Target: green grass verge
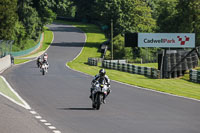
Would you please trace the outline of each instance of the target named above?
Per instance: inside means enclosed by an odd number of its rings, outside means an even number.
[[[14,59],[14,64],[19,64],[24,63],[30,60],[28,59]]]
[[[158,69],[158,63],[147,63],[139,64],[133,63],[133,65],[147,67],[149,67]]]
[[[10,89],[1,77],[0,78],[0,92],[9,97],[21,104],[23,104],[23,103]]]
[[[39,39],[36,41],[32,40],[34,39],[31,39],[24,41],[22,43],[27,45],[24,45],[23,49],[18,46],[16,45],[18,44],[14,44],[12,47],[12,51],[14,52],[17,52],[22,50],[26,50],[35,46],[35,44],[38,44],[39,43]]]
[[[17,64],[25,63],[26,62],[30,60],[28,59],[23,59],[25,57],[36,57],[40,55],[42,51],[43,53],[50,45],[53,39],[53,32],[48,29],[50,28],[44,27],[44,39],[42,43],[42,47],[35,52],[28,55],[22,57],[22,59],[18,59],[14,59],[14,63]]]
[[[198,99],[200,99],[200,85],[197,83],[189,82],[188,80],[179,78],[173,79],[153,79],[146,77],[142,75],[132,74],[124,72],[121,72],[116,70],[106,69],[107,73],[108,76],[113,80],[119,81],[125,83],[155,90],[172,94],[182,96]],[[102,67],[98,66],[91,66],[87,65],[88,56],[89,57],[100,57],[100,53],[97,53],[98,48],[101,43],[106,40],[105,36],[104,35],[97,26],[89,24],[76,23],[70,22],[56,21],[64,24],[68,24],[76,26],[76,27],[81,29],[85,32],[87,36],[87,40],[84,48],[80,56],[75,60],[71,62],[68,62],[67,65],[71,68],[88,74],[93,75],[97,74],[99,70]]]
[[[51,30],[50,31],[48,27],[44,27],[45,31],[44,29],[44,38],[42,48],[38,49],[40,50],[36,52],[38,52],[45,51],[50,45],[53,39],[53,32]]]

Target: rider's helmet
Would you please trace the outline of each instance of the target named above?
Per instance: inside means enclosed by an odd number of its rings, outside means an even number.
[[[106,73],[105,69],[100,69],[99,73],[100,77],[104,77]]]
[[[44,53],[43,60],[47,60],[48,57],[47,53]]]
[[[38,61],[41,61],[41,57],[38,57]]]

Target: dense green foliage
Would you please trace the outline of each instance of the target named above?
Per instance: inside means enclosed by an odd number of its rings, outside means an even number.
[[[139,58],[143,57],[143,61],[150,57],[155,57],[155,58],[149,60],[155,60],[157,49],[145,48],[125,48],[124,43],[123,36],[125,32],[145,32],[178,33],[196,33],[197,38],[196,45],[200,45],[200,34],[199,36],[200,28],[200,1],[198,0],[83,0],[72,0],[75,4],[77,8],[76,14],[76,18],[87,22],[97,22],[103,27],[105,25],[107,26],[106,33],[111,33],[110,32],[111,19],[113,20],[114,30],[114,37],[115,35],[114,44],[114,59],[121,59],[123,58],[131,60],[136,60]],[[108,34],[108,39],[111,36]]]
[[[4,39],[8,40],[9,39],[13,39],[14,29],[15,31],[15,25],[18,18],[16,11],[17,11],[17,0],[1,0],[0,5],[0,39]]]
[[[33,42],[37,41],[40,34],[43,30],[43,26],[49,23],[52,23],[55,18],[56,18],[56,14],[52,11],[51,6],[48,6],[52,4],[49,0],[43,1],[45,0],[1,0],[0,5],[0,39],[5,40],[14,40],[14,47],[16,47],[20,50],[21,50],[25,49],[27,44],[31,41]]]
[[[9,40],[15,40],[15,45],[21,49],[25,48],[26,42],[31,39],[36,41],[40,34],[43,30],[43,26],[52,22],[57,16],[61,18],[73,18],[77,20],[99,24],[107,35],[107,38],[110,38],[111,20],[113,21],[114,33],[114,52],[115,58],[120,58],[137,59],[144,55],[147,51],[150,56],[154,56],[156,49],[127,48],[124,48],[124,42],[123,37],[125,32],[161,32],[165,33],[169,32],[176,33],[196,33],[196,37],[197,45],[200,45],[200,1],[198,0],[1,0],[0,5],[0,39]]]

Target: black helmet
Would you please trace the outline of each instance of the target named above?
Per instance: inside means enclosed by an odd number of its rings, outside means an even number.
[[[100,69],[99,74],[101,77],[105,76],[106,72],[104,69]]]

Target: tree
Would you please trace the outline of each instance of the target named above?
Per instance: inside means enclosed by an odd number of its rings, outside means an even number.
[[[127,0],[125,1],[121,1],[121,9],[120,18],[117,20],[122,30],[120,30],[124,33],[125,32],[154,32],[154,30],[156,27],[156,22],[152,17],[152,12],[151,8],[147,5],[147,3],[142,0]]]
[[[110,26],[111,22],[111,20],[113,20],[114,34],[114,35],[118,35],[119,31],[119,25],[117,24],[117,20],[120,16],[121,12],[122,13],[120,8],[121,4],[120,5],[121,1],[122,0],[96,0],[95,3],[95,10],[93,10],[97,20],[98,20],[105,25]]]
[[[68,0],[55,0],[55,4],[52,9],[57,15],[57,16],[61,17],[59,16],[64,17],[73,17],[73,18],[75,17],[76,7],[77,6],[74,6],[72,1]]]
[[[114,27],[115,35],[119,34],[126,32],[148,32],[153,31],[154,28],[155,30],[156,25],[155,21],[152,17],[151,14],[152,12],[150,7],[148,7],[147,3],[142,0],[124,0],[126,1],[120,0],[96,0],[96,13],[97,15],[101,20],[103,22],[107,25],[110,25],[110,20],[112,19],[114,23]]]
[[[44,25],[51,23],[52,23],[52,21],[56,18],[56,14],[50,9],[54,7],[52,6],[55,6],[55,1],[53,0],[33,0],[31,6],[36,9],[36,10],[38,13],[38,15],[41,20],[42,25],[41,26],[40,28],[42,29]]]
[[[38,38],[40,31],[41,33],[40,24],[41,26],[41,21],[39,17],[38,13],[35,8],[31,7],[28,3],[22,2],[19,7],[18,12],[19,16],[19,20],[23,25],[26,31],[26,33],[25,38],[28,39],[37,39],[37,36]]]
[[[17,10],[17,0],[1,0],[0,5],[0,39],[9,40],[13,40],[14,38],[14,30],[17,20],[18,22],[18,17],[16,12]]]
[[[95,3],[95,13],[99,20],[105,24],[110,26],[110,22],[112,18],[113,22],[114,28],[114,36],[116,36],[117,40],[120,40],[118,35],[119,34],[123,34],[126,32],[154,32],[156,28],[156,23],[155,19],[152,18],[152,11],[148,4],[148,3],[143,0],[96,0]],[[115,50],[113,55],[119,57],[121,54],[121,58],[127,57],[129,56],[124,54],[125,50],[130,53],[131,49],[125,49],[121,42],[122,41],[114,41],[114,48]],[[140,48],[133,48],[132,50],[132,54],[128,54],[134,56],[134,58],[140,57]]]
[[[200,45],[200,1],[198,0],[179,0],[178,2],[177,9],[178,11],[176,19],[178,24],[178,32],[192,33],[196,33],[196,43],[199,47]]]
[[[94,20],[95,16],[94,14],[95,10],[94,6],[95,4],[95,0],[72,0],[74,4],[74,6],[75,4],[77,8],[76,9],[76,16],[75,14],[76,19],[79,19],[83,21],[87,21],[89,22],[93,20]]]
[[[173,32],[177,32],[178,28],[177,17],[176,18],[177,14],[177,10],[176,8],[177,4],[177,0],[159,0],[155,2],[157,4],[155,12],[156,16],[155,14],[157,21],[157,23],[158,27],[157,32],[163,32],[165,33],[170,32],[168,33]]]
[[[17,45],[19,49],[22,49],[24,47],[25,43],[22,42],[27,39],[26,36],[27,35],[26,30],[23,24],[21,23],[23,22],[17,21],[15,27],[14,31],[15,35],[15,39],[13,40],[15,40],[14,45]]]
[[[113,39],[114,45],[114,50],[115,48],[114,54],[114,58],[117,59],[132,59],[133,57],[132,49],[130,48],[128,48],[124,47],[124,37],[120,34],[118,35]]]
[[[159,27],[157,31],[160,32],[167,32],[172,33],[170,32],[179,33],[196,33],[196,44],[199,45],[200,45],[200,34],[199,36],[200,30],[200,1],[198,0],[159,0],[156,2],[157,6],[156,11],[158,18],[157,16],[157,21],[158,27]]]

